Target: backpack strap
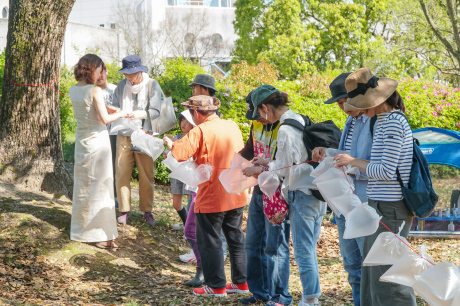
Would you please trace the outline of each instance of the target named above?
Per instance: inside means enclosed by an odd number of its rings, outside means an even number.
[[[370,118],[370,129],[371,135],[373,138],[374,134],[374,127],[377,119],[377,115],[374,115],[374,116]]]
[[[304,125],[303,125],[298,121],[294,119],[286,119],[280,126],[284,125],[288,125],[293,127],[299,130],[303,131],[304,129]]]
[[[402,189],[404,186],[404,184],[401,177],[398,166],[396,170],[397,178],[397,179]]]

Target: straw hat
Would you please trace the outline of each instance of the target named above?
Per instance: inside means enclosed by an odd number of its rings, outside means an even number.
[[[358,70],[349,75],[345,81],[345,87],[347,91],[348,97],[347,101],[344,105],[345,112],[346,111],[360,110],[373,108],[385,102],[395,91],[398,85],[398,81],[387,78],[378,78],[374,76],[369,68],[365,67]]]

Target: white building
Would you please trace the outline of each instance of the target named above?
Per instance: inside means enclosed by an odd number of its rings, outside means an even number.
[[[153,57],[160,58],[182,57],[200,58],[202,66],[213,61],[221,63],[229,62],[233,44],[237,37],[234,32],[233,23],[235,16],[234,0],[77,0],[70,14],[63,44],[61,62],[68,66],[73,66],[83,54],[97,50],[105,61],[120,60],[134,49],[130,45],[136,40],[136,48],[141,50],[141,55],[146,63]],[[4,49],[6,45],[9,9],[9,0],[0,0],[0,49]],[[120,17],[131,17],[130,22],[122,22]],[[173,40],[174,44],[164,43]],[[122,6],[130,7],[121,10]],[[128,23],[130,31],[126,31]],[[132,16],[138,17],[133,21]],[[163,37],[162,41],[157,37]],[[142,22],[146,23],[141,27]]]

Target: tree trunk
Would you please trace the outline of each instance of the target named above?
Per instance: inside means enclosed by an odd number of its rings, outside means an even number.
[[[23,184],[32,190],[38,189],[71,197],[73,181],[65,167],[62,153],[60,123],[59,98],[59,74],[62,44],[67,24],[67,20],[75,0],[10,0],[10,4],[7,42],[5,58],[5,71],[2,95],[0,105],[0,175],[16,183]],[[13,84],[48,84],[57,79],[52,85],[40,86],[20,86]]]

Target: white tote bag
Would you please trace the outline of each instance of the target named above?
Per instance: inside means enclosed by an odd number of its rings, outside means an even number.
[[[176,126],[177,122],[176,115],[174,110],[174,106],[171,97],[165,97],[163,90],[161,90],[162,97],[161,99],[161,103],[160,116],[152,120],[150,120],[151,124],[151,129],[153,133],[163,134],[167,132]],[[151,96],[151,90],[152,84],[150,84],[149,91],[149,100]],[[149,110],[148,111],[149,119],[151,115]]]

